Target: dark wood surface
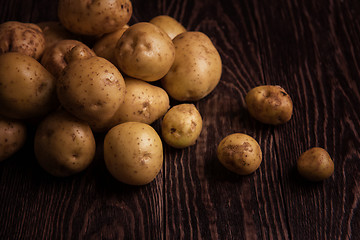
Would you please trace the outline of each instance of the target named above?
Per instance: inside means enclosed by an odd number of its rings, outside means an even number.
[[[149,20],[156,15],[165,14],[173,16],[189,30],[202,31],[210,37],[220,53],[223,63],[223,73],[219,85],[209,96],[195,103],[203,117],[203,130],[196,145],[182,150],[176,150],[164,144],[164,166],[156,180],[146,186],[134,187],[119,183],[110,176],[105,167],[102,156],[102,136],[97,136],[98,145],[96,157],[92,165],[82,173],[68,178],[55,178],[44,172],[37,164],[33,153],[31,129],[29,139],[21,151],[0,164],[0,239],[332,239],[360,239],[360,13],[360,0],[293,0],[189,1],[161,0],[155,1],[133,0],[134,13],[130,23]],[[282,85],[294,101],[294,115],[288,124],[275,127],[255,122],[249,115],[245,106],[244,97],[251,88],[263,84]],[[221,139],[234,132],[242,132],[252,136],[260,143],[263,153],[263,161],[260,167],[254,174],[247,176],[238,176],[227,171],[216,159],[216,148]],[[0,0],[0,22],[14,20],[28,22],[56,20],[57,1],[41,0]],[[302,152],[315,145],[325,148],[334,160],[336,170],[331,178],[319,183],[311,183],[301,179],[296,170],[296,160]],[[160,125],[158,121],[152,125],[158,130]]]

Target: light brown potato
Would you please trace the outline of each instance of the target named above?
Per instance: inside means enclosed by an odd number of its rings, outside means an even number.
[[[324,180],[328,178],[333,174],[334,170],[334,163],[326,150],[322,148],[318,147],[314,147],[301,154],[297,161],[297,168],[300,175],[307,179],[311,181],[320,181]]]
[[[107,168],[113,177],[124,183],[132,185],[144,185],[149,183],[154,180],[162,168],[163,162],[163,149],[161,139],[155,130],[147,124],[135,122],[127,122],[116,126],[107,133],[104,140],[104,159]]]
[[[96,148],[95,139],[89,125],[84,121],[80,120],[63,110],[60,110],[49,115],[41,122],[36,131],[34,142],[34,149],[36,158],[40,166],[49,173],[55,176],[62,177],[66,177],[80,172],[87,168],[93,160]]]
[[[283,124],[287,122],[291,119],[293,110],[293,104],[291,99],[287,92],[280,86],[264,85],[256,87],[249,91],[245,98],[248,110],[251,116],[257,120],[263,123],[267,124],[276,125]]]
[[[162,85],[171,97],[179,101],[196,101],[202,99],[214,90],[220,80],[222,69],[222,62],[219,54],[212,42],[204,33],[198,32],[186,32],[179,35],[172,40],[176,49],[175,60],[171,68],[164,78],[161,81]]]
[[[95,0],[91,1],[85,0],[59,0],[58,11],[58,18],[65,28],[74,33],[93,36],[113,32],[127,24],[131,17],[132,13],[132,4],[130,0]]]
[[[248,135],[241,133],[234,133],[224,138],[219,144],[217,150],[217,156],[221,164],[226,168],[231,171],[237,174],[242,175],[248,175],[252,173],[258,169],[262,161],[262,152],[260,147],[258,143],[255,139]]]
[[[45,51],[41,59],[41,64],[57,79],[61,74],[64,69],[72,59],[69,56],[71,50],[75,47],[81,47],[84,52],[85,50],[87,57],[93,56],[97,56],[88,46],[81,42],[76,40],[60,40]]]
[[[125,78],[126,92],[124,100],[115,114],[112,119],[113,125],[125,122],[140,122],[148,124],[151,124],[155,121],[163,116],[167,111],[170,107],[169,102],[169,98],[166,92],[161,88],[150,84],[141,80],[130,78]]]
[[[40,22],[35,25],[38,25],[42,30],[44,35],[45,41],[45,50],[58,42],[62,40],[68,39],[68,40],[77,38],[77,36],[67,30],[60,22],[54,21],[46,21],[44,22]]]
[[[77,117],[88,122],[93,128],[93,130],[98,131],[97,126],[109,121],[110,119],[115,113],[123,101],[125,96],[125,83],[121,74],[115,66],[105,59],[97,56],[71,62],[64,70],[63,73],[59,78],[57,82],[57,95],[62,106],[71,113]]]
[[[103,36],[98,40],[95,43],[93,47],[93,51],[95,52],[97,56],[102,57],[108,60],[114,64],[114,65],[118,65],[114,54],[116,45],[118,41],[123,34],[129,27],[130,26],[126,25],[120,29],[115,31],[115,32],[110,33]]]
[[[175,38],[175,37],[181,33],[186,32],[186,30],[184,26],[175,19],[172,17],[165,15],[159,15],[150,20],[149,22],[159,27],[166,32],[171,39]]]
[[[22,122],[17,120],[13,120],[0,116],[0,162],[8,158],[21,149],[25,142],[27,134],[27,130],[25,124]]]
[[[10,52],[18,52],[36,59],[39,59],[43,53],[45,49],[45,39],[42,31],[40,27],[35,24],[31,23],[25,23],[14,21],[8,21],[0,24],[0,54]]]
[[[146,81],[156,81],[163,77],[169,70],[175,58],[175,48],[169,36],[162,30],[158,27],[150,23],[140,22],[129,27],[124,33],[117,43],[115,50],[115,56],[117,60],[117,65],[123,73],[127,74],[128,76]]]
[[[176,148],[184,148],[195,144],[201,132],[202,128],[202,117],[197,109],[194,104],[180,104],[171,108],[165,115],[162,122],[162,136],[165,142],[169,145]]]
[[[55,89],[55,78],[37,61],[33,58],[22,54],[13,52],[0,55],[0,114],[9,118],[22,119],[38,118],[43,116],[58,106]]]

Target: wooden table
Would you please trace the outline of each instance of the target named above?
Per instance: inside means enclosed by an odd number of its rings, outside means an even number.
[[[155,1],[133,0],[134,11],[130,24],[149,20],[156,15],[167,14],[176,18],[189,30],[204,32],[210,37],[220,53],[223,63],[223,73],[219,85],[209,96],[195,103],[203,117],[204,127],[196,145],[182,150],[176,150],[164,144],[164,167],[155,180],[146,186],[134,187],[119,183],[110,176],[104,165],[101,146],[103,136],[97,136],[98,145],[96,157],[92,165],[82,173],[68,178],[55,178],[43,171],[36,162],[33,151],[32,134],[20,152],[0,164],[0,239],[355,239],[360,239],[360,15],[360,0],[263,0]],[[262,84],[282,85],[290,95],[294,103],[294,115],[288,123],[276,127],[262,124],[253,120],[247,112],[244,97],[251,88]],[[229,172],[217,161],[216,148],[222,138],[237,131],[253,136],[260,143],[263,153],[263,162],[256,172],[248,176],[239,176]],[[41,0],[0,0],[0,22],[11,20],[30,22],[56,20],[57,1]],[[295,162],[302,152],[315,145],[325,148],[334,160],[335,172],[329,179],[318,183],[307,182],[298,175]],[[158,120],[153,125],[158,131],[160,124]]]

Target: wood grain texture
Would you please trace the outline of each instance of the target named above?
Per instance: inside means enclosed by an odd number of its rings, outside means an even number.
[[[203,130],[196,145],[182,150],[176,150],[164,144],[164,167],[153,183],[140,187],[134,187],[119,183],[108,174],[103,161],[102,135],[97,136],[97,154],[94,162],[86,171],[73,177],[62,179],[49,176],[36,163],[30,138],[22,150],[9,159],[0,164],[0,239],[360,239],[360,54],[360,2],[355,0],[325,0],[313,1],[293,0],[195,1],[159,0],[155,1],[133,0],[134,13],[130,22],[148,21],[156,15],[165,14],[173,16],[190,31],[202,31],[209,36],[220,53],[223,63],[223,72],[221,82],[210,95],[195,103],[203,118]],[[294,115],[289,123],[279,126],[268,126],[255,121],[247,113],[244,97],[251,88],[264,84],[281,85],[290,95],[294,103]],[[234,132],[242,132],[253,136],[259,143],[263,152],[263,161],[259,169],[253,174],[242,177],[229,172],[217,161],[216,148],[221,139]],[[56,11],[57,1],[34,0],[22,1],[0,0],[0,22],[11,20],[30,22],[57,20]],[[336,170],[331,178],[319,183],[311,183],[304,180],[298,175],[295,166],[298,156],[313,145],[325,148],[333,158]],[[160,131],[160,120],[153,124],[156,130]],[[35,126],[29,126],[31,137],[35,130]]]

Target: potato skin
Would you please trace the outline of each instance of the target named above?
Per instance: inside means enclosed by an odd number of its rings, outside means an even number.
[[[186,30],[184,26],[175,19],[172,17],[165,15],[160,15],[151,19],[149,22],[161,28],[163,31],[167,33],[170,38],[173,39],[178,35],[181,33],[186,32]]]
[[[34,58],[18,53],[13,52],[0,55],[0,114],[7,117],[17,119],[26,119],[42,117],[43,116],[58,106],[55,89],[55,78],[37,61]]]
[[[201,132],[202,128],[202,119],[200,114],[194,104],[180,104],[171,108],[165,115],[162,122],[162,136],[165,142],[169,145],[175,148],[184,148],[195,144]]]
[[[163,163],[163,149],[161,139],[155,130],[149,125],[143,123],[133,122],[126,122],[113,127],[106,135],[104,141],[104,159],[107,168],[113,177],[124,183],[132,185],[144,185],[153,181],[160,171]]]
[[[200,32],[184,32],[175,37],[173,41],[176,50],[174,63],[169,71],[161,81],[162,85],[171,97],[179,101],[196,101],[202,99],[214,90],[220,80],[222,71],[222,64],[220,56],[217,50],[207,35]]]
[[[320,181],[324,180],[328,178],[333,174],[334,170],[334,163],[326,150],[322,148],[318,147],[314,147],[309,149],[300,155],[297,161],[297,167],[299,174],[308,180],[313,181]]]
[[[258,143],[255,139],[248,135],[241,133],[234,133],[222,139],[218,146],[217,151],[217,156],[221,164],[226,168],[231,171],[237,174],[242,175],[248,175],[252,173],[258,169],[262,161],[262,152],[260,147]]]
[[[0,162],[8,158],[18,151],[24,144],[26,139],[27,133],[26,125],[22,122],[17,120],[13,120],[0,116]]]
[[[65,177],[81,172],[90,165],[95,155],[95,139],[89,125],[84,121],[80,120],[63,110],[60,110],[45,117],[37,128],[34,141],[34,149],[36,158],[40,166],[46,171],[54,176]]]
[[[163,77],[169,70],[175,58],[175,48],[169,36],[162,30],[158,27],[150,23],[144,22],[140,22],[129,27],[124,33],[117,43],[115,50],[115,57],[117,61],[117,65],[120,69],[123,72],[128,76],[146,81],[156,81]]]
[[[259,86],[252,89],[248,92],[245,99],[247,106],[249,112],[252,117],[261,122],[267,124],[276,125],[283,124],[287,122],[291,119],[293,110],[293,104],[291,99],[289,95],[282,87],[278,86],[266,85],[262,85],[264,86]]]
[[[8,21],[0,24],[0,54],[8,52],[18,52],[36,59],[39,59],[43,53],[45,49],[45,39],[42,31],[40,27],[35,24],[31,23],[25,23],[14,21]]]
[[[43,22],[40,22],[35,25],[37,25],[41,28],[45,39],[45,50],[58,42],[62,40],[69,39],[75,39],[78,37],[77,36],[67,30],[60,22],[56,21],[47,21]]]
[[[85,0],[59,0],[58,11],[58,16],[60,21],[63,25],[66,28],[70,31],[78,34],[94,36],[112,32],[124,26],[130,20],[132,13],[132,4],[130,0],[91,0],[93,1]]]

